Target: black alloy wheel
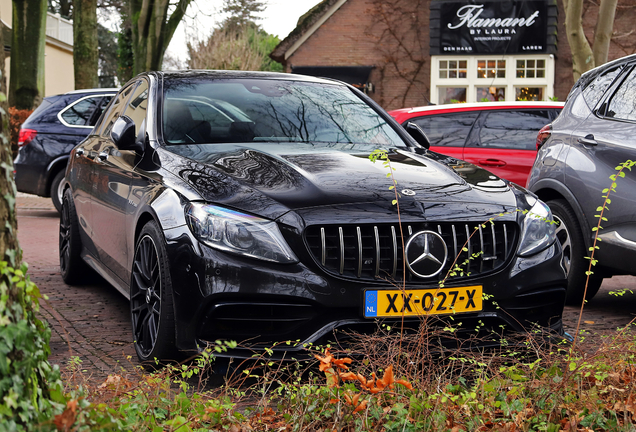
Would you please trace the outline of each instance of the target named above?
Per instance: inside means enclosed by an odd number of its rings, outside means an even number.
[[[172,296],[172,287],[168,267],[167,257],[162,233],[155,222],[151,221],[146,224],[140,233],[136,247],[132,267],[130,294],[131,317],[135,349],[140,361],[147,362],[155,360],[169,360],[176,353],[173,303]]]
[[[61,275],[65,283],[72,285],[83,283],[89,269],[81,257],[82,246],[80,236],[78,219],[73,199],[71,189],[64,191],[60,218],[59,233],[59,258]]]
[[[574,212],[566,201],[560,200],[552,200],[547,202],[552,211],[555,222],[557,222],[556,233],[557,238],[563,250],[563,258],[562,262],[568,278],[568,283],[566,295],[566,304],[573,305],[580,305],[585,292],[586,300],[591,300],[597,293],[604,279],[596,274],[590,276],[586,294],[585,291],[585,286],[587,279],[586,273],[590,262],[584,258],[590,254],[586,249],[585,244],[579,223]]]

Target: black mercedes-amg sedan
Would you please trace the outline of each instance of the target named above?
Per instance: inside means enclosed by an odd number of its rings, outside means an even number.
[[[368,97],[351,86],[335,81],[294,75],[255,72],[193,71],[144,73],[133,79],[113,98],[90,135],[73,149],[65,178],[59,241],[61,274],[68,284],[78,283],[94,269],[130,300],[134,345],[140,360],[167,359],[198,351],[217,340],[233,340],[252,348],[285,341],[284,350],[301,350],[306,344],[330,341],[346,330],[372,331],[380,322],[418,327],[428,316],[449,317],[474,332],[476,328],[520,332],[538,326],[561,334],[566,280],[549,208],[529,192],[476,166],[429,151],[425,134],[414,124],[404,129]],[[391,169],[368,158],[376,150],[386,151]],[[395,191],[390,171],[398,185]]]

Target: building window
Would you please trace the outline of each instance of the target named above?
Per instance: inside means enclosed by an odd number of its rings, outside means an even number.
[[[431,91],[429,100],[436,103],[501,101],[528,100],[546,101],[553,95],[555,64],[554,56],[547,54],[502,55],[498,58],[493,58],[492,54],[487,56],[469,55],[460,56],[456,55],[450,56],[445,55],[431,56]]]
[[[441,60],[439,63],[439,78],[443,79],[450,78],[467,78],[467,60]]]
[[[495,101],[505,101],[506,87],[498,87],[492,86],[490,87],[476,87],[477,94],[476,98],[478,102]]]
[[[477,60],[477,78],[506,78],[506,60],[497,60],[485,59],[483,60]]]
[[[439,89],[439,98],[438,103],[443,104],[458,103],[467,102],[467,87],[444,87]]]
[[[541,59],[521,59],[516,61],[516,78],[545,78],[545,60]]]
[[[544,89],[541,87],[515,87],[515,101],[544,101]]]

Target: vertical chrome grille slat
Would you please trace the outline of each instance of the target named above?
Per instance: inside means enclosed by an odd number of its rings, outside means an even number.
[[[484,248],[484,240],[483,235],[482,226],[481,223],[478,227],[478,229],[480,240],[480,250],[482,254],[480,258],[479,257],[480,263],[480,267],[479,265],[480,271],[479,269],[480,273],[483,272],[483,268],[484,258],[486,252]]]
[[[325,228],[321,226],[321,262],[323,266],[325,266],[326,258],[326,241]]]
[[[454,223],[451,227],[453,239],[453,245],[454,255],[452,262],[457,258],[458,254],[458,245],[456,229]]]
[[[490,224],[492,236],[493,253],[492,255],[494,260],[498,259],[497,258],[497,254],[496,235],[495,228],[494,224]]]
[[[471,235],[470,230],[468,224],[465,224],[465,228],[467,240],[468,258],[467,263],[465,271],[470,273],[470,267],[471,261],[470,263],[470,258],[472,255],[472,247],[470,233]]]
[[[375,271],[375,275],[376,279],[379,275],[380,265],[380,242],[378,228],[377,226],[374,226],[375,244],[376,260]]]
[[[361,229],[358,225],[358,227],[356,227],[357,236],[358,248],[358,266],[357,275],[359,279],[361,277],[362,269],[362,263],[363,259],[362,255],[363,251],[362,242]]]
[[[508,244],[507,225],[505,224],[503,225],[504,241],[504,258],[505,260],[508,256]]]
[[[339,273],[342,275],[344,271],[344,255],[345,251],[344,242],[343,228],[339,226],[339,235],[340,255],[340,266]]]
[[[395,227],[391,226],[392,239],[393,247],[393,261],[392,278],[394,279],[396,278],[397,264],[398,250],[397,245],[397,241]]]

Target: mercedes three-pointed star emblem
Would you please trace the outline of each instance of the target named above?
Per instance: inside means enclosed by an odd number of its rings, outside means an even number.
[[[406,260],[409,270],[415,275],[422,278],[426,278],[434,276],[441,272],[447,260],[447,247],[442,237],[438,233],[431,231],[421,231],[411,236],[406,245]]]

